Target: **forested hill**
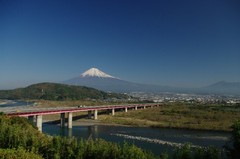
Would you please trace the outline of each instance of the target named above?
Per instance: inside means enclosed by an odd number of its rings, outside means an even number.
[[[120,99],[125,98],[127,98],[127,96],[122,94],[112,93],[108,93],[91,88],[87,87],[79,86],[74,86],[62,84],[52,83],[39,83],[37,84],[31,85],[25,88],[21,88],[12,90],[0,90],[0,98],[5,99],[35,99],[56,100],[71,100],[92,99],[101,99],[116,98]]]

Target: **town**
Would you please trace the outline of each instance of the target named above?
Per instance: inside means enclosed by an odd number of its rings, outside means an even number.
[[[128,94],[131,96],[137,98],[141,101],[152,101],[157,103],[166,102],[181,102],[196,103],[200,103],[204,104],[208,103],[215,104],[235,104],[240,105],[240,98],[239,96],[221,95],[210,94],[206,95],[195,94],[177,93],[168,93],[170,92],[162,93],[156,93],[138,92],[133,92]]]

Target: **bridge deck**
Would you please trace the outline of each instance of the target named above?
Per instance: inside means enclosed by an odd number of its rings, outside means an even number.
[[[35,123],[38,128],[39,131],[42,131],[42,116],[44,115],[57,114],[61,114],[60,119],[61,123],[61,127],[64,127],[65,125],[65,113],[68,113],[68,128],[72,129],[72,113],[77,112],[79,112],[88,111],[89,115],[89,117],[93,116],[91,114],[93,110],[94,112],[94,119],[97,120],[98,112],[98,110],[112,110],[112,115],[116,114],[115,113],[115,109],[125,109],[125,112],[127,112],[127,109],[130,108],[135,108],[135,110],[142,107],[144,108],[148,107],[159,106],[159,104],[133,104],[131,105],[117,105],[97,106],[93,106],[83,107],[77,108],[79,107],[63,108],[58,108],[60,109],[52,108],[34,108],[34,107],[31,109],[21,109],[21,112],[11,112],[5,113],[9,116],[13,116],[28,117],[28,119],[33,121],[35,117],[36,119]]]
[[[77,112],[90,111],[99,110],[103,110],[120,109],[127,108],[144,107],[159,106],[159,104],[134,104],[132,105],[116,105],[98,106],[89,106],[83,107],[77,108],[79,107],[62,108],[57,108],[59,109],[53,108],[43,108],[33,109],[35,108],[30,109],[26,109],[20,110],[22,112],[11,112],[7,113],[7,115],[12,116],[18,116],[25,117],[37,115],[46,115],[55,114],[68,113],[73,112],[71,113]]]

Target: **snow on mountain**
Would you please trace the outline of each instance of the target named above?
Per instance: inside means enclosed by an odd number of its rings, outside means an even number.
[[[92,68],[88,70],[81,74],[80,77],[92,77],[107,78],[116,78],[112,76],[96,68]]]

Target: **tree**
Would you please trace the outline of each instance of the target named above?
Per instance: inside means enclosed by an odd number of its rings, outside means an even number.
[[[232,136],[233,148],[229,148],[230,152],[231,158],[235,159],[239,159],[240,157],[240,120],[237,121],[233,124],[231,128],[232,128]]]

